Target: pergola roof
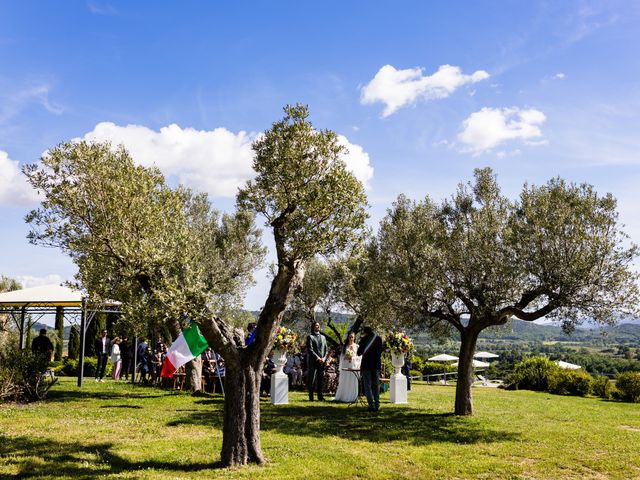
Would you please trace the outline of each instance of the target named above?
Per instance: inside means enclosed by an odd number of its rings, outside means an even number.
[[[0,293],[0,313],[7,313],[13,309],[19,309],[24,308],[28,309],[32,312],[46,313],[54,310],[58,307],[65,307],[65,309],[79,311],[82,307],[83,297],[87,296],[80,291],[56,284],[47,285]],[[112,300],[100,301],[101,308],[118,308],[122,303]]]
[[[80,307],[82,303],[82,292],[70,288],[55,284],[47,285],[0,293],[0,307],[56,307],[60,306],[65,307]]]

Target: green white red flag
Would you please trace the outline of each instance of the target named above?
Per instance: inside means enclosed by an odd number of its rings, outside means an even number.
[[[177,339],[173,343],[167,352],[161,373],[161,377],[166,378],[171,378],[176,370],[202,353],[209,346],[206,340],[202,335],[196,324],[191,324],[187,329],[183,330]]]

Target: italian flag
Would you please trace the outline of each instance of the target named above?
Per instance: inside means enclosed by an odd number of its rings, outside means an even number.
[[[202,335],[196,324],[191,324],[187,329],[183,330],[179,336],[169,348],[161,373],[161,377],[167,378],[171,378],[176,370],[202,353],[208,346],[206,339]]]

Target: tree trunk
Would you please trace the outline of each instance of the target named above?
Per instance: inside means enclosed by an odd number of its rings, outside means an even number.
[[[200,392],[202,389],[202,361],[200,356],[198,356],[186,364],[187,383],[188,387],[191,392]]]
[[[472,386],[474,380],[473,357],[478,336],[478,332],[466,330],[461,333],[461,345],[459,354],[458,377],[456,387],[455,409],[454,411],[456,415],[473,415]]]
[[[260,398],[259,394],[261,375],[261,371],[249,365],[244,365],[239,369],[230,369],[226,371],[223,435],[223,442],[221,454],[221,461],[223,466],[227,467],[244,465],[248,463],[265,464],[265,459],[261,449],[260,438]]]

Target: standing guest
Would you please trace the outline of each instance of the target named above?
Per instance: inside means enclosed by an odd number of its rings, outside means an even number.
[[[111,340],[107,336],[107,330],[102,330],[101,335],[95,342],[95,350],[97,357],[96,375],[95,382],[104,382],[103,378],[105,373],[106,365],[108,359],[110,354],[111,348]]]
[[[374,333],[371,327],[365,326],[361,337],[357,355],[362,357],[360,369],[365,395],[367,399],[369,412],[378,412],[380,404],[379,398],[380,390],[381,355],[383,347],[381,338]]]
[[[121,374],[124,379],[128,380],[129,375],[130,362],[130,358],[131,348],[127,337],[123,337],[123,338],[119,345],[122,363],[121,370]]]
[[[253,322],[252,322],[247,325],[247,337],[245,340],[245,345],[248,346],[254,341],[257,330],[256,331],[257,324]]]
[[[121,375],[122,367],[122,363],[121,349],[120,347],[121,341],[119,337],[115,337],[112,341],[111,357],[111,361],[113,365],[112,376],[112,380],[119,380]]]
[[[44,328],[39,331],[39,336],[33,339],[31,346],[32,353],[39,355],[45,356],[49,361],[51,358],[51,354],[53,353],[54,347],[51,341],[47,336],[47,332]]]
[[[207,349],[201,354],[202,364],[202,373],[205,380],[205,390],[213,392],[214,386],[212,379],[213,379],[214,361],[213,351],[211,347],[207,347]]]
[[[307,350],[307,357],[308,377],[307,384],[309,395],[309,400],[313,401],[314,386],[317,393],[318,400],[323,401],[323,377],[325,364],[327,357],[327,344],[326,337],[320,333],[320,324],[313,321],[311,334],[307,338],[306,346]]]
[[[218,353],[214,351],[214,365],[212,371],[212,378],[215,391],[215,385],[217,384],[221,386],[221,390],[224,390],[224,383],[226,374],[225,363],[224,358]]]

